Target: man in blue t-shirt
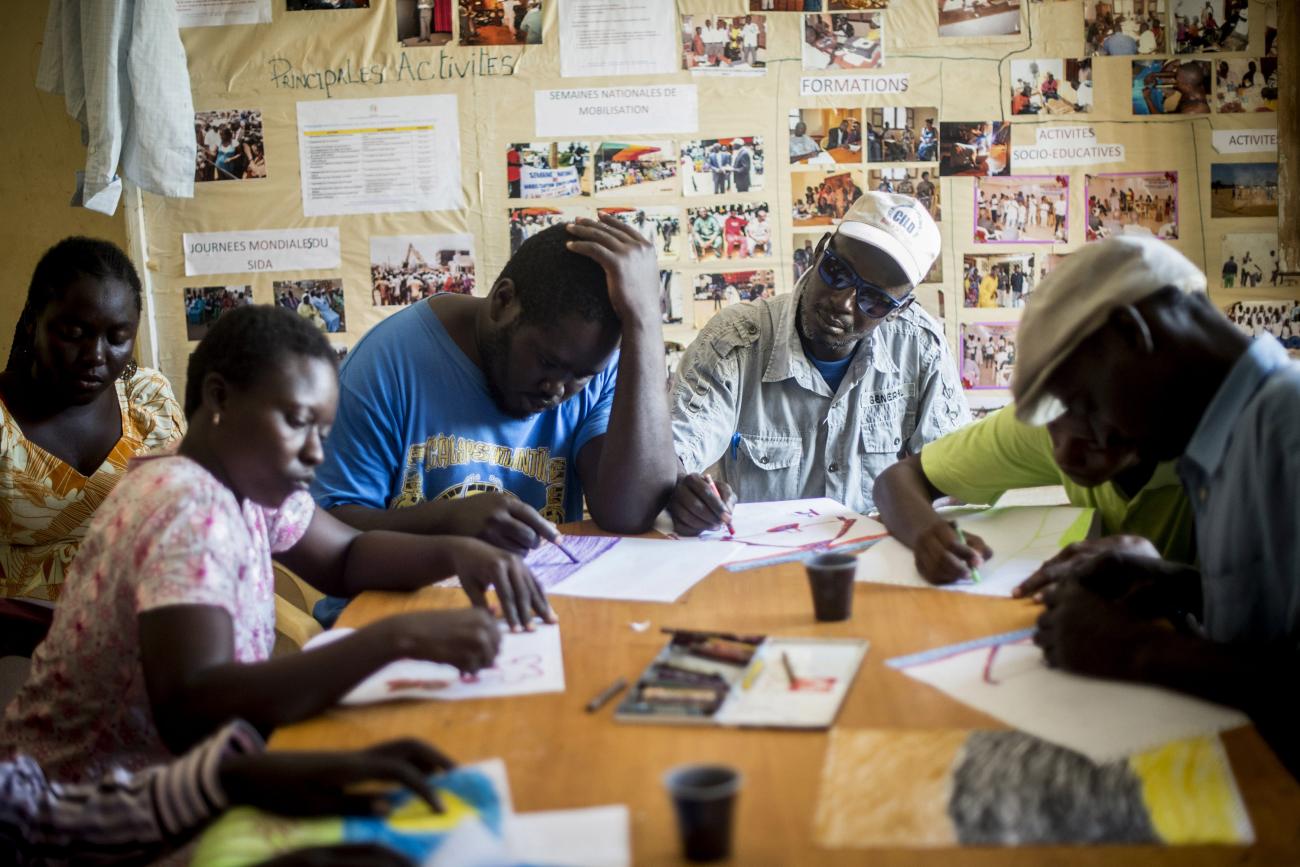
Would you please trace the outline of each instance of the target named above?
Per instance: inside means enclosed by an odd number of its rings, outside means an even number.
[[[374,327],[349,354],[341,370],[339,410],[312,491],[320,506],[356,528],[473,536],[521,554],[557,534],[552,522],[582,520],[584,495],[593,520],[607,531],[637,533],[648,529],[674,487],[676,471],[667,406],[655,247],[637,231],[610,216],[551,227],[526,240],[507,264],[486,298],[448,294],[418,302]]]

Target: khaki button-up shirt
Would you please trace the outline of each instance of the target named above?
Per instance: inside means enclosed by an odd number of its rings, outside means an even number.
[[[720,471],[742,503],[826,496],[864,512],[874,509],[873,481],[888,465],[971,420],[956,369],[939,325],[915,303],[894,320],[884,322],[861,344],[835,394],[806,356],[795,323],[803,283],[790,295],[727,307],[713,318],[684,353],[673,388],[672,419],[676,452],[688,472],[700,472],[721,461]]]

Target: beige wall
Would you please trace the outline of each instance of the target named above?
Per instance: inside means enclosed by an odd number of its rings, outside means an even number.
[[[47,3],[38,0],[9,4],[0,41],[0,80],[7,82],[5,97],[5,123],[0,126],[0,262],[5,263],[0,279],[0,366],[7,359],[14,326],[23,303],[32,270],[43,251],[66,235],[83,234],[106,238],[126,248],[125,225],[121,209],[114,218],[67,205],[73,188],[75,170],[84,165],[85,153],[77,124],[66,115],[62,97],[36,91],[34,81],[42,42]]]

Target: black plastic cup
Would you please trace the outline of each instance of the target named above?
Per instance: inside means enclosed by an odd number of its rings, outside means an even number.
[[[734,803],[741,784],[741,776],[735,769],[722,765],[684,765],[669,770],[664,777],[664,783],[674,802],[684,857],[691,862],[706,862],[724,859],[730,855],[731,847]]]
[[[838,553],[822,553],[805,562],[810,584],[816,620],[826,622],[844,621],[851,617],[854,586],[858,563],[857,558],[851,555]]]

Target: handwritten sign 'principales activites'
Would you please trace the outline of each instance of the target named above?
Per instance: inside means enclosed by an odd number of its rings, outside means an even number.
[[[437,55],[413,54],[403,51],[394,64],[358,63],[351,59],[327,68],[303,68],[283,56],[268,60],[271,82],[276,89],[320,91],[331,97],[335,88],[347,86],[363,86],[372,87],[405,83],[444,80],[462,80],[470,78],[513,75],[519,58],[516,54],[495,52],[486,47],[468,56],[450,53],[443,48]]]

